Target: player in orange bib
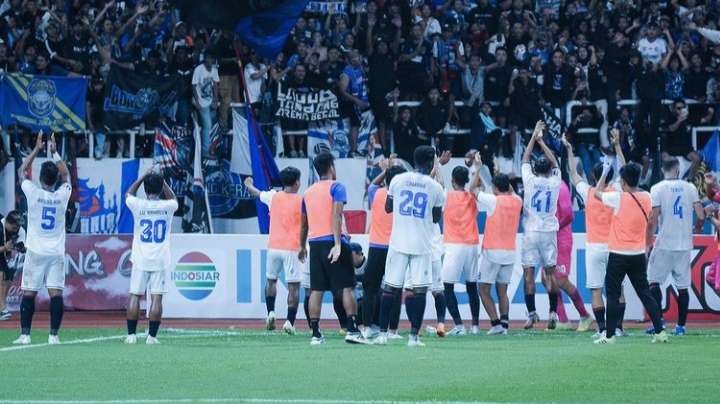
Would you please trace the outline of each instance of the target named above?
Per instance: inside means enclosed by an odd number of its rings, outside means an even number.
[[[267,259],[265,296],[267,312],[266,326],[268,330],[275,330],[275,303],[277,292],[277,281],[280,273],[284,272],[288,290],[287,304],[288,308],[287,319],[282,329],[289,334],[296,334],[294,325],[297,313],[299,300],[299,290],[302,273],[301,268],[302,264],[298,260],[302,198],[299,194],[301,173],[296,167],[286,167],[279,174],[283,189],[279,192],[274,190],[266,191],[261,191],[254,186],[252,177],[246,178],[245,185],[248,191],[255,197],[259,197],[261,201],[269,207],[270,223]]]
[[[654,328],[653,343],[667,342],[668,338],[662,324],[660,307],[650,292],[647,275],[646,255],[652,240],[652,235],[648,231],[648,219],[652,206],[650,194],[638,188],[641,169],[637,164],[631,163],[624,166],[620,171],[623,192],[605,192],[607,175],[612,165],[607,159],[604,164],[602,175],[595,190],[594,197],[613,210],[608,242],[609,256],[605,280],[607,295],[607,327],[606,334],[595,341],[596,344],[614,343],[620,294],[623,280],[627,275],[643,305],[652,320]]]

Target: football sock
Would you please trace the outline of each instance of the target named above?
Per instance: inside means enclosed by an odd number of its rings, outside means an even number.
[[[151,337],[156,337],[160,326],[161,321],[154,321],[150,320],[149,323],[149,328],[148,332]]]
[[[30,335],[32,320],[34,314],[35,308],[35,297],[23,296],[21,303],[20,311],[20,315],[21,333],[24,335]]]
[[[623,324],[626,306],[626,303],[619,303],[618,306],[618,319],[616,328],[623,330]]]
[[[266,300],[265,298],[266,303],[266,307],[268,314],[273,311],[275,310],[275,304],[276,296],[266,296]]]
[[[446,309],[446,304],[445,297],[443,293],[434,293],[433,295],[434,299],[436,312],[437,322],[440,323],[444,323],[445,319]]]
[[[57,335],[59,329],[62,321],[64,310],[63,296],[55,296],[50,298],[50,335]]]
[[[548,294],[549,302],[550,312],[557,312],[557,296],[558,294],[553,292],[549,292]]]
[[[388,291],[383,291],[380,305],[379,324],[381,332],[387,332],[389,323],[390,323],[393,310],[394,302],[396,296],[395,293]]]
[[[598,332],[602,332],[606,330],[605,308],[606,307],[602,307],[598,308],[594,308],[593,310],[597,324],[598,328]]]
[[[310,320],[310,325],[312,332],[312,336],[318,338],[322,337],[322,336],[319,330],[319,319],[315,318],[311,319]]]
[[[415,326],[415,297],[412,293],[405,296],[405,304],[406,314],[411,326],[411,331]]]
[[[337,316],[339,324],[341,328],[345,328],[347,323],[347,315],[343,305],[342,296],[337,297],[333,296],[333,302],[334,310]]]
[[[287,317],[287,319],[290,323],[293,327],[296,319],[297,312],[297,308],[296,307],[294,308],[288,308]]]
[[[661,310],[661,315],[662,313],[662,293],[658,284],[651,284],[650,287],[650,292],[652,296],[656,301]]]
[[[136,334],[137,327],[138,321],[137,319],[133,320],[127,319],[127,325],[128,335],[135,334]]]
[[[557,312],[559,322],[565,323],[569,321],[566,313],[564,304],[562,294],[563,293],[559,292],[557,294],[557,309],[556,314]]]
[[[392,303],[389,321],[389,328],[393,330],[397,330],[399,328],[400,314],[402,306],[402,291],[397,291]]]
[[[458,304],[456,296],[454,290],[454,284],[450,283],[444,283],[444,293],[448,310],[452,317],[455,325],[462,325],[462,319],[459,312]]]
[[[685,326],[688,312],[689,302],[689,295],[687,289],[679,289],[678,298],[678,326]]]
[[[536,313],[535,300],[535,295],[534,293],[532,294],[525,294],[525,302],[527,310],[529,315],[535,314]]]
[[[418,335],[423,323],[424,315],[426,305],[427,293],[420,293],[415,295],[413,300],[415,320],[415,325],[411,331],[411,334]]]
[[[570,297],[573,303],[573,304],[581,317],[586,317],[589,315],[586,309],[582,298],[580,294],[578,289],[576,288],[574,292],[575,293],[570,294]]]
[[[466,283],[466,288],[468,296],[472,319],[472,325],[476,326],[479,325],[480,302],[477,283],[473,282]]]
[[[310,321],[309,308],[310,292],[306,292],[304,298],[303,307],[305,316],[308,323],[308,327],[311,327]]]
[[[358,332],[357,323],[358,320],[357,315],[349,315],[348,317],[347,315],[347,320],[346,329],[347,329],[349,333],[353,333]]]
[[[506,314],[500,316],[500,324],[504,327],[502,328],[508,329],[509,327],[509,316]]]

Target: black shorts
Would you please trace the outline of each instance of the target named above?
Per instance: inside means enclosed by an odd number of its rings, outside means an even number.
[[[341,253],[337,262],[331,263],[328,257],[332,248],[334,245],[334,241],[314,241],[309,243],[309,259],[310,281],[311,290],[316,291],[330,291],[335,292],[347,288],[355,288],[355,277],[351,251],[347,243],[341,243]]]
[[[367,264],[363,278],[363,286],[366,288],[380,288],[385,272],[387,254],[389,250],[386,248],[370,247],[368,253]]]
[[[15,268],[9,268],[7,264],[4,260],[0,260],[0,276],[1,274],[3,280],[6,281],[11,282],[14,280],[14,276],[16,271]]]

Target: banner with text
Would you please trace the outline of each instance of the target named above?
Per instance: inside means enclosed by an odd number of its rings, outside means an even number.
[[[284,88],[282,84],[278,84],[277,98],[278,106],[276,116],[284,119],[311,122],[339,118],[339,106],[337,97],[333,92],[329,90],[309,88],[303,91],[293,88],[288,87]]]

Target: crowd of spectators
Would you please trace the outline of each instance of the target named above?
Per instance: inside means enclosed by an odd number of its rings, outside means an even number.
[[[686,158],[695,168],[701,159],[691,145],[690,127],[720,125],[720,48],[697,27],[713,29],[720,25],[720,2],[696,0],[363,0],[349,1],[343,11],[307,12],[297,21],[282,52],[273,60],[262,60],[231,33],[190,26],[172,1],[40,0],[1,0],[0,5],[0,71],[90,76],[88,127],[91,133],[103,133],[101,103],[104,81],[111,65],[157,75],[177,74],[186,78],[187,86],[176,115],[185,120],[196,109],[207,139],[210,123],[217,119],[224,128],[230,126],[229,103],[246,100],[252,104],[262,125],[280,124],[285,132],[307,128],[302,122],[276,122],[272,97],[278,82],[297,89],[313,87],[332,89],[339,97],[341,115],[349,121],[351,151],[362,156],[356,145],[360,112],[372,110],[378,126],[377,140],[387,152],[393,150],[405,158],[416,145],[433,143],[460,156],[471,147],[495,157],[512,159],[515,147],[541,116],[543,108],[555,113],[566,128],[585,169],[595,163],[606,150],[608,128],[619,128],[627,157],[646,165],[657,150]],[[303,135],[284,136],[285,156],[305,157],[306,142]],[[127,150],[119,136],[98,153],[120,155]],[[567,116],[570,101],[578,101]]]

